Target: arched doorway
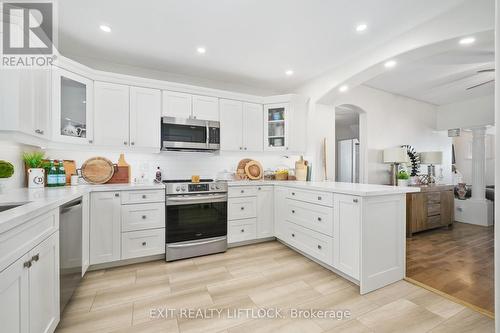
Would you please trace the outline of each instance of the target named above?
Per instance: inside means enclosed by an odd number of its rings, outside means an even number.
[[[360,183],[367,183],[366,170],[366,112],[358,106],[351,104],[342,104],[335,107],[335,181],[339,182]]]

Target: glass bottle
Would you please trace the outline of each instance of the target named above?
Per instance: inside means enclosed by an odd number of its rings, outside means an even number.
[[[53,187],[58,186],[58,172],[54,163],[54,160],[50,160],[50,165],[49,170],[47,176],[47,186],[49,187]]]
[[[63,162],[63,160],[59,160],[58,165],[58,186],[65,186],[66,184],[66,174]]]

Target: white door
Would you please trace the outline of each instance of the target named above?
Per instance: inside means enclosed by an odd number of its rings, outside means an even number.
[[[193,118],[201,120],[219,121],[219,101],[217,97],[202,96],[198,95],[193,95],[192,98],[193,98],[192,102],[193,108]]]
[[[162,110],[162,117],[169,117],[190,118],[192,115],[192,95],[186,93],[182,93],[169,91],[163,91],[162,94],[163,103]]]
[[[270,237],[274,236],[274,190],[273,186],[259,186],[257,193],[257,238],[263,238]]]
[[[263,108],[261,104],[249,103],[243,103],[243,149],[250,151],[263,151]]]
[[[90,230],[90,194],[85,194],[82,198],[82,276],[84,276],[90,264],[89,242]]]
[[[134,147],[145,148],[160,148],[161,95],[160,90],[135,87],[130,87],[130,145]]]
[[[274,232],[276,237],[280,239],[285,240],[285,232],[287,208],[286,205],[286,198],[288,194],[288,190],[287,188],[275,186],[274,191]]]
[[[335,194],[334,199],[334,239],[334,267],[339,270],[352,277],[359,280],[360,264],[361,210],[361,198],[354,196]]]
[[[45,138],[48,137],[50,104],[50,79],[51,81],[50,71],[46,69],[33,69],[28,71],[22,70],[13,72],[19,72],[19,124],[20,130],[27,134]]]
[[[121,209],[120,192],[100,192],[91,194],[90,229],[90,265],[115,261],[120,259],[121,249],[121,217],[120,213]]]
[[[243,137],[242,133],[243,115],[243,106],[242,102],[231,100],[220,99],[220,140],[221,150],[228,151],[235,151],[243,149]]]
[[[60,290],[59,279],[59,232],[56,232],[36,247],[30,252],[32,265],[29,271],[29,332],[53,332],[58,323],[60,318],[59,295]]]
[[[95,100],[94,107],[94,140],[96,145],[115,146],[129,146],[129,86],[103,82],[95,82],[94,87]]]
[[[82,144],[93,144],[93,107],[94,103],[93,98],[93,81],[87,78],[53,66],[52,75],[52,133],[55,140],[63,142]]]
[[[28,280],[29,276],[29,267],[25,267],[25,263],[29,262],[31,258],[27,253],[0,273],[0,323],[2,332],[28,333],[29,327],[29,284]]]

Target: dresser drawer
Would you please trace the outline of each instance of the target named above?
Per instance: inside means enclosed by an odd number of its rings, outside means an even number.
[[[286,222],[285,231],[285,238],[286,242],[314,258],[327,264],[333,266],[333,238],[306,228],[300,226],[290,222]]]
[[[427,218],[426,227],[430,228],[435,227],[442,226],[442,220],[441,215],[433,215],[435,216],[430,216]]]
[[[245,219],[250,218],[254,218],[257,216],[256,207],[257,201],[256,197],[247,197],[243,198],[232,198],[228,199],[228,219],[231,220]]]
[[[441,192],[431,192],[425,194],[427,199],[427,202],[430,204],[438,203],[438,205],[441,201]]]
[[[429,217],[432,216],[439,215],[441,212],[441,205],[438,203],[434,203],[432,204],[428,204],[427,207],[427,214]]]
[[[165,203],[146,203],[142,204],[137,204],[121,205],[121,216],[122,232],[142,230],[148,229],[161,228],[165,227]]]
[[[252,196],[256,196],[257,194],[257,187],[255,186],[235,186],[233,187],[229,187],[228,190],[228,197],[231,198],[245,197]]]
[[[121,191],[121,204],[125,204],[148,203],[159,202],[165,203],[165,190],[138,190],[136,191]]]
[[[299,225],[322,233],[328,236],[333,236],[333,208],[299,201],[290,199],[286,199],[286,219],[289,221]]]
[[[129,259],[165,253],[165,228],[158,228],[160,229],[155,229],[136,231],[122,233],[121,255],[121,259]]]
[[[287,198],[317,204],[326,206],[333,207],[333,193],[302,190],[293,189],[289,189],[288,192]]]
[[[257,235],[256,234],[256,222],[257,224],[255,217],[250,219],[245,219],[233,221],[228,221],[228,243],[235,243],[243,241],[251,240],[256,239]]]

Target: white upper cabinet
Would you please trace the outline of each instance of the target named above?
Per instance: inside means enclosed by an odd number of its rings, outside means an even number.
[[[65,70],[60,68],[54,67],[52,73],[52,103],[53,117],[52,128],[53,136],[56,141],[83,144],[91,144],[93,140],[93,81],[87,78]]]
[[[220,134],[220,140],[221,150],[230,151],[243,150],[243,134],[242,130],[243,118],[243,103],[238,101],[221,99],[220,102],[220,125],[221,129]]]
[[[220,99],[221,150],[230,151],[262,151],[263,147],[263,121],[262,123],[263,116],[262,105],[258,104],[241,102],[239,101]]]
[[[162,91],[163,104],[162,111],[162,116],[169,117],[190,118],[192,114],[192,94],[168,91]]]
[[[94,140],[96,145],[117,146],[129,146],[129,86],[104,82],[95,82],[94,87],[95,96],[94,111]]]
[[[264,105],[265,114],[264,125],[265,137],[264,150],[270,151],[277,150],[288,150],[288,134],[289,124],[288,115],[289,103],[281,103],[279,104]]]
[[[263,151],[263,109],[262,105],[253,103],[243,103],[243,149],[250,151]]]
[[[192,95],[192,117],[195,119],[215,121],[219,121],[219,101],[217,97],[202,96],[196,95]]]
[[[135,87],[130,87],[130,146],[141,148],[160,148],[161,93],[160,90]]]

